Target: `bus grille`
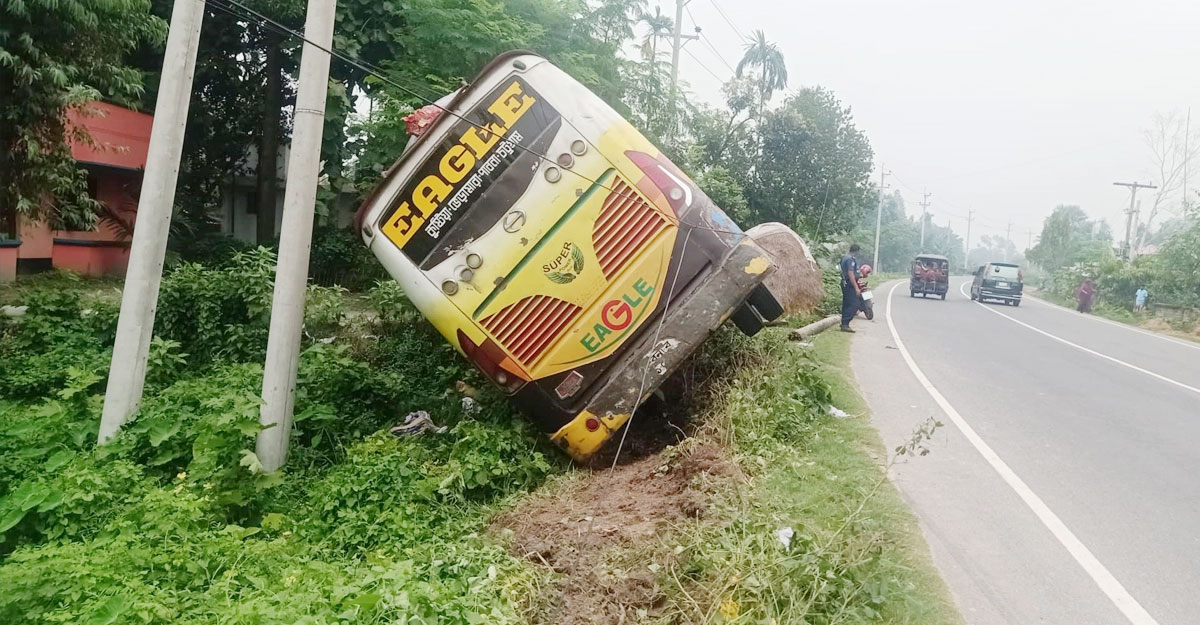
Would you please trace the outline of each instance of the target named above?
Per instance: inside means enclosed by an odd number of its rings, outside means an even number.
[[[581,308],[571,303],[544,295],[536,295],[524,298],[485,318],[481,322],[488,332],[523,365],[532,365],[560,333],[579,315]]]
[[[665,228],[668,222],[660,213],[623,180],[617,178],[611,193],[604,202],[593,231],[593,243],[602,271],[607,279],[611,279],[640,249],[646,242]]]

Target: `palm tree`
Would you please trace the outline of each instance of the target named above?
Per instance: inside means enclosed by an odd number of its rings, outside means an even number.
[[[657,63],[657,41],[661,38],[668,36],[673,32],[673,19],[661,13],[661,7],[657,5],[654,15],[644,11],[639,15],[638,22],[647,25],[649,30],[643,39],[641,47],[643,57]]]
[[[786,87],[787,81],[787,70],[782,53],[774,43],[768,42],[762,30],[755,30],[752,39],[745,47],[745,53],[736,68],[736,75],[741,78],[746,70],[757,69],[757,79],[759,94],[758,116],[760,116],[765,105],[775,91]]]

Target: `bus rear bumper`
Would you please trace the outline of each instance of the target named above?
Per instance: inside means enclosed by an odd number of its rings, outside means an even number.
[[[764,251],[747,237],[731,249],[726,259],[698,284],[671,302],[661,317],[651,320],[652,325],[613,368],[611,376],[589,400],[581,412],[550,437],[563,448],[577,461],[583,461],[596,452],[628,420],[635,409],[718,327],[745,301],[751,292],[775,268]]]

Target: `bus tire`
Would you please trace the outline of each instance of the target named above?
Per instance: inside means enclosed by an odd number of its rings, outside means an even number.
[[[766,322],[771,322],[781,317],[784,313],[784,309],[765,284],[759,283],[751,292],[746,302],[753,307],[761,318]]]
[[[748,304],[743,304],[734,311],[730,318],[738,329],[747,336],[753,336],[759,332],[764,327],[764,323],[759,317],[755,310]]]

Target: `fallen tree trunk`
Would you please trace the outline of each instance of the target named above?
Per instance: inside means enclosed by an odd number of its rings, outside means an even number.
[[[836,325],[840,320],[840,316],[836,315],[832,315],[793,331],[788,335],[789,340],[801,340],[808,338]]]

